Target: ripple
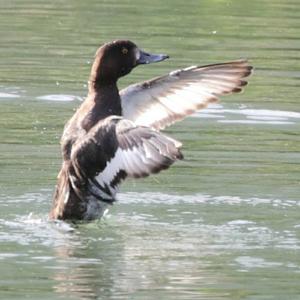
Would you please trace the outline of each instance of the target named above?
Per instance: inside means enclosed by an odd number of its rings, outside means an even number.
[[[77,100],[82,101],[82,97],[77,96],[73,95],[63,94],[48,94],[50,95],[46,95],[35,97],[39,100],[50,101],[54,101],[69,102]]]
[[[260,120],[262,121],[248,120],[220,120],[217,122],[221,123],[234,124],[263,124],[280,125],[291,124],[295,124],[295,122],[283,121],[266,121]]]
[[[248,119],[257,120],[272,121],[285,121],[289,119],[285,117],[281,117],[267,116],[247,116]]]
[[[14,258],[25,256],[27,255],[20,253],[0,253],[0,260],[4,260],[5,258],[5,260],[11,258],[16,259]]]
[[[294,124],[300,120],[300,113],[291,111],[270,110],[266,109],[250,109],[246,108],[232,109],[225,109],[220,105],[218,106],[214,106],[203,110],[195,114],[194,113],[194,117],[204,118],[211,119],[211,118],[218,119],[223,119],[218,121],[219,123],[236,124],[257,124],[285,125]],[[245,118],[243,120],[241,116]]]
[[[264,259],[259,257],[241,256],[235,259],[236,262],[242,266],[249,269],[252,268],[268,268],[282,266],[282,263],[278,262],[271,261],[267,261]]]
[[[214,119],[225,118],[225,116],[218,114],[214,114],[201,112],[201,113],[196,114],[195,116],[201,118]]]
[[[235,225],[233,226],[239,225],[237,226],[241,225],[244,225],[255,224],[255,222],[247,220],[234,220],[227,223],[229,225]]]
[[[8,99],[9,98],[20,98],[20,95],[16,94],[8,93],[0,92],[0,98]]]
[[[279,215],[289,207],[289,211],[300,204],[300,201],[279,199],[253,198],[244,198],[236,196],[215,196],[202,194],[184,195],[176,195],[161,193],[145,193],[129,192],[119,194],[119,203],[115,204],[119,212],[112,214],[112,218],[107,218],[105,223],[101,220],[102,225],[108,223],[108,227],[114,231],[117,226],[117,233],[126,235],[133,230],[137,236],[141,235],[161,232],[162,228],[171,234],[182,236],[200,234],[202,246],[206,244],[207,250],[224,251],[236,249],[262,249],[272,245],[273,248],[295,250],[300,249],[299,240],[296,233],[299,223],[292,222],[283,230],[275,230],[271,221],[267,224],[265,220],[262,224],[256,217],[257,211],[269,214],[268,209],[275,209]],[[33,243],[49,247],[55,247],[67,244],[75,248],[81,245],[80,238],[82,230],[88,232],[89,242],[93,240],[93,233],[97,232],[95,239],[99,240],[99,227],[97,222],[82,225],[75,225],[61,221],[49,221],[47,215],[39,213],[19,214],[10,218],[3,215],[0,221],[0,243],[15,243],[23,246],[27,246]],[[5,200],[15,207],[17,203],[22,202],[26,206],[33,205],[32,202],[37,203],[45,202],[48,198],[47,192],[43,194],[37,193],[30,193]],[[239,215],[220,214],[224,209],[230,211],[239,210]],[[48,260],[47,256],[36,253],[37,260]],[[219,220],[214,220],[215,211],[219,212]],[[109,236],[104,236],[100,238],[102,242],[111,237],[109,232]],[[214,236],[213,240],[206,241],[207,236]],[[244,214],[246,208],[248,215]],[[263,205],[263,210],[258,206]],[[235,206],[234,210],[229,206]]]
[[[300,201],[292,200],[287,200],[267,198],[260,198],[256,197],[244,198],[237,196],[213,196],[205,194],[181,195],[176,195],[161,193],[154,193],[148,192],[144,193],[132,192],[128,192],[126,193],[120,193],[118,199],[120,203],[129,204],[141,203],[142,204],[161,204],[170,205],[183,203],[186,204],[190,204],[205,203],[213,205],[227,204],[230,205],[238,205],[243,203],[248,204],[254,206],[261,204],[268,204],[274,207],[285,207],[298,206],[300,205]]]
[[[1,195],[0,193],[0,204],[14,203],[16,204],[29,203],[33,202],[36,203],[40,203],[44,202],[45,198],[45,192],[50,194],[51,190],[42,190],[44,191],[33,193],[28,193],[21,195],[17,196],[13,196]]]

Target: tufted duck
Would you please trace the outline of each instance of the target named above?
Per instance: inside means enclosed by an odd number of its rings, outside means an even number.
[[[218,96],[241,91],[247,82],[243,79],[250,75],[252,67],[248,65],[247,60],[241,60],[203,66],[194,66],[172,72],[164,76],[158,77],[148,81],[129,86],[119,92],[117,85],[117,79],[129,73],[138,65],[162,61],[166,59],[168,55],[154,55],[141,51],[132,41],[118,40],[107,44],[98,49],[91,71],[89,82],[89,89],[87,97],[71,119],[66,124],[61,141],[63,161],[53,200],[50,218],[55,219],[92,220],[102,216],[108,205],[113,204],[119,184],[127,177],[141,178],[166,169],[176,161],[183,158],[180,150],[181,146],[180,142],[160,132],[164,128],[206,106],[218,100]]]

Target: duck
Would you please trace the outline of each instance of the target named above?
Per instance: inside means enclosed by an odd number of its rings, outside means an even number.
[[[246,59],[241,59],[232,61],[201,66],[196,65],[173,71],[167,74],[139,83],[131,85],[119,91],[117,84],[119,78],[127,75],[138,66],[165,61],[170,56],[163,54],[150,54],[141,49],[134,43],[128,40],[117,40],[103,45],[96,52],[89,79],[87,96],[70,120],[66,123],[61,139],[62,165],[58,175],[49,217],[53,220],[78,220],[89,221],[101,218],[111,205],[115,203],[120,184],[127,178],[142,178],[169,168],[175,162],[183,159],[182,149],[182,143],[162,132],[163,129],[207,106],[218,101],[220,96],[241,92],[247,84],[246,78],[251,74],[252,68]]]

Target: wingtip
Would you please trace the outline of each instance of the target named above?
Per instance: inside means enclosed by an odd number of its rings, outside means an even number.
[[[244,80],[241,80],[240,82],[240,86],[243,87],[248,85],[248,81]]]
[[[184,158],[184,157],[183,153],[179,150],[178,149],[178,153],[176,158],[179,160],[183,160]]]
[[[254,69],[254,67],[253,66],[249,64],[249,60],[244,58],[241,59],[236,61],[237,62],[239,62],[246,65],[244,66],[246,70],[245,75],[244,73],[244,77],[248,77],[249,76],[253,73]]]

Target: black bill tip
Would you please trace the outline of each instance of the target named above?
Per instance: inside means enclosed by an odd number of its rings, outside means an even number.
[[[164,54],[150,54],[140,50],[139,52],[139,56],[137,60],[137,64],[148,64],[162,61],[169,58],[169,56]]]

